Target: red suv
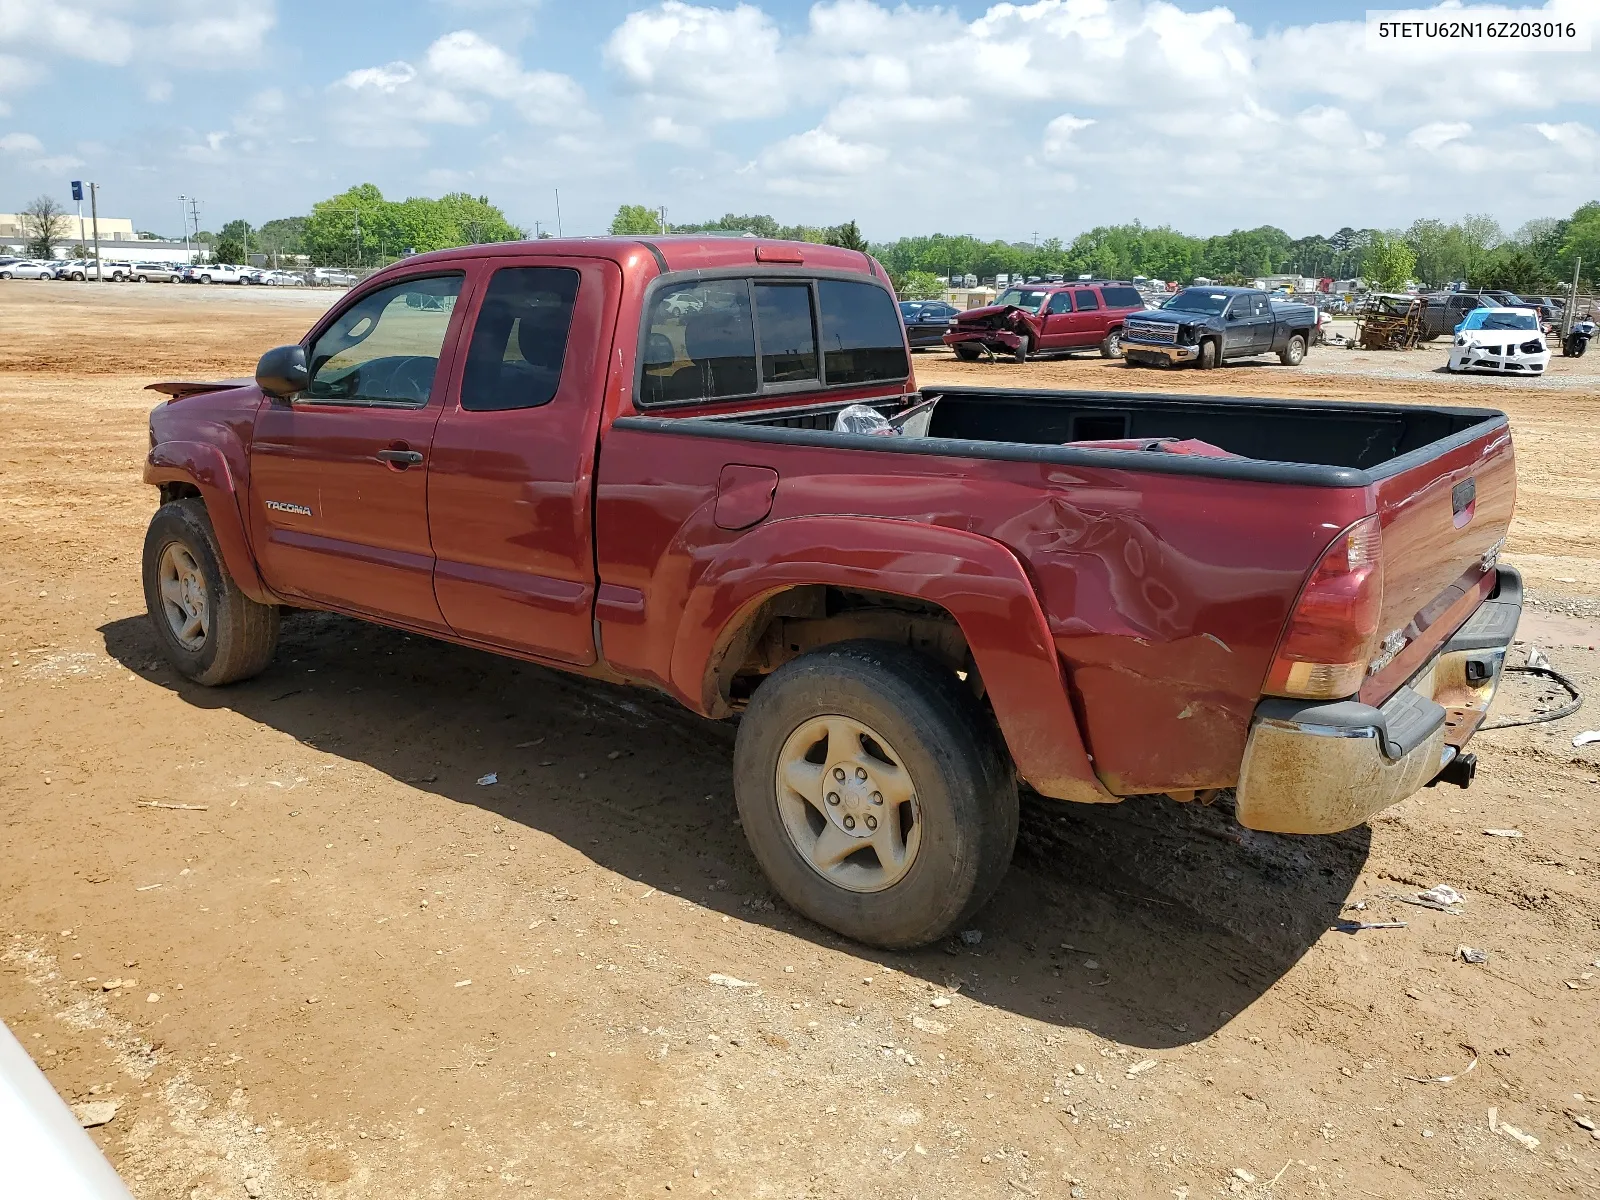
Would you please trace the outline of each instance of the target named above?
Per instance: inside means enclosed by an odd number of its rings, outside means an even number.
[[[1006,353],[1023,363],[1032,353],[1067,352],[1097,348],[1104,358],[1120,357],[1120,338],[1124,317],[1147,307],[1133,284],[1119,281],[1080,281],[1072,283],[1018,286],[1005,290],[993,305],[964,312],[957,317],[943,339],[962,360],[972,361],[984,354]]]

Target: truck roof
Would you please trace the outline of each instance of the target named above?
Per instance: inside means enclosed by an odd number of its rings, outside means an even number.
[[[459,247],[413,256],[393,265],[439,264],[479,257],[514,257],[575,256],[607,258],[623,265],[643,251],[655,258],[660,271],[671,271],[763,266],[796,266],[875,275],[887,281],[887,276],[867,253],[823,244],[754,237],[694,234],[650,236],[615,236],[552,238]]]

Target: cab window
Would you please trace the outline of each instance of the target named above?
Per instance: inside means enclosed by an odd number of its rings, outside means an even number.
[[[559,386],[579,282],[578,272],[569,268],[515,267],[495,271],[476,320],[461,389],[460,407],[469,411],[501,411],[542,406],[553,400]]]
[[[668,286],[657,293],[652,304],[644,350],[641,403],[645,404],[751,395],[758,390],[755,338],[748,283],[746,279],[722,279]]]
[[[410,407],[425,407],[430,397],[442,347],[461,287],[461,275],[409,279],[368,293],[342,312],[314,343],[310,357],[310,385],[300,398],[312,402]]]
[[[1054,294],[1051,298],[1047,307],[1046,315],[1058,315],[1071,312],[1072,308],[1071,293],[1063,291]]]
[[[816,282],[821,318],[825,381],[830,385],[905,379],[910,371],[903,329],[890,291],[875,284],[825,279]]]

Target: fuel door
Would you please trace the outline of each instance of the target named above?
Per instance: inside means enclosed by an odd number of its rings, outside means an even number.
[[[741,530],[753,526],[769,515],[779,480],[778,472],[767,467],[736,464],[724,465],[720,476],[714,513],[715,525],[726,530]]]

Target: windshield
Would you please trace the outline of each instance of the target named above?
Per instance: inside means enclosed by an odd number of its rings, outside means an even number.
[[[996,301],[997,305],[1018,307],[1034,313],[1038,313],[1048,293],[1041,289],[1014,289],[1005,290]]]
[[[1164,309],[1213,315],[1221,315],[1229,299],[1228,295],[1203,288],[1188,288],[1179,292],[1162,305]]]
[[[1485,309],[1476,309],[1468,315],[1462,325],[1463,330],[1485,329],[1490,330],[1538,330],[1537,318],[1532,313],[1508,312]]]

